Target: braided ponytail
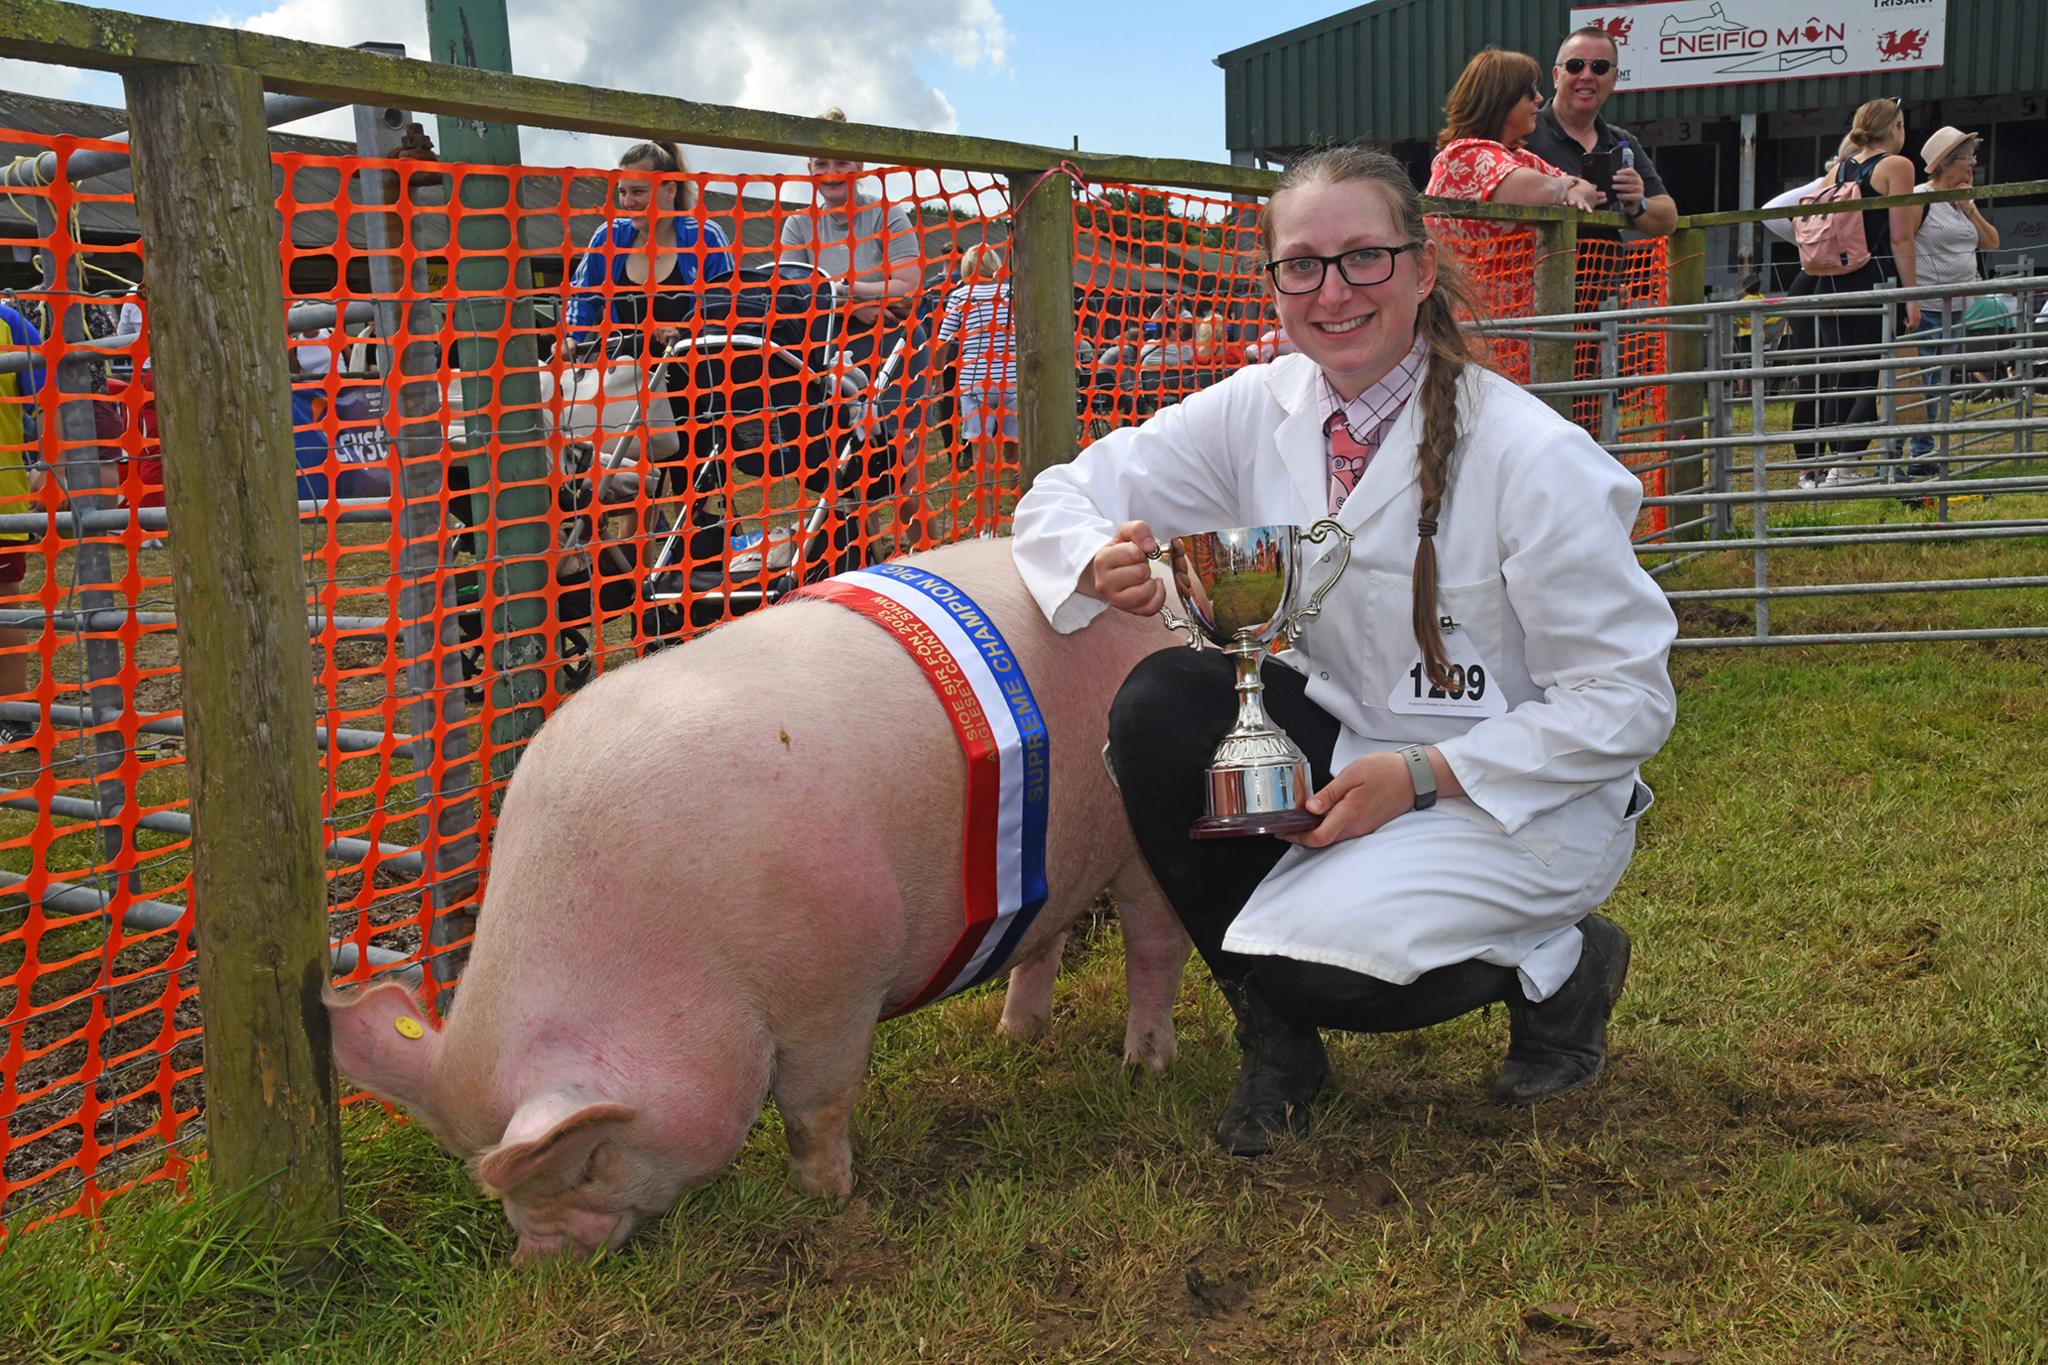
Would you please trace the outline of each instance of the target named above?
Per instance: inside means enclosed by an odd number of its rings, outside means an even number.
[[[1415,400],[1423,404],[1423,434],[1417,458],[1420,499],[1413,577],[1412,629],[1432,685],[1451,688],[1450,666],[1437,616],[1438,566],[1434,542],[1452,482],[1454,458],[1459,439],[1457,424],[1458,390],[1465,366],[1480,363],[1457,319],[1475,314],[1456,263],[1445,253],[1438,254],[1434,286],[1418,307],[1416,330],[1428,353],[1427,370]],[[1417,192],[1402,164],[1384,153],[1353,145],[1320,149],[1290,163],[1269,196],[1260,229],[1269,258],[1273,241],[1272,206],[1283,193],[1306,183],[1368,181],[1382,194],[1409,241],[1430,240]]]
[[[1429,351],[1429,361],[1418,399],[1423,405],[1423,435],[1417,457],[1420,499],[1417,546],[1413,571],[1412,628],[1429,678],[1436,687],[1451,688],[1449,664],[1437,618],[1438,568],[1434,540],[1450,483],[1452,459],[1457,445],[1457,390],[1465,367],[1472,359],[1450,299],[1458,289],[1443,273],[1446,264],[1440,261],[1438,282],[1418,311],[1417,329]]]

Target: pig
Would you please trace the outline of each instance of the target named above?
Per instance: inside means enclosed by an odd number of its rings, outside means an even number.
[[[382,982],[326,1000],[337,1066],[351,1082],[412,1112],[503,1205],[519,1240],[515,1260],[619,1248],[640,1224],[731,1164],[770,1094],[787,1131],[790,1182],[803,1193],[844,1199],[854,1186],[850,1121],[879,1019],[917,993],[955,942],[964,917],[960,882],[965,766],[945,711],[907,652],[878,625],[834,603],[795,598],[603,675],[559,710],[530,742],[505,797],[473,949],[444,1028],[434,1029],[404,986]],[[1026,1038],[1045,1028],[1064,931],[1106,884],[1118,897],[1128,962],[1125,1063],[1160,1070],[1175,1056],[1171,1008],[1190,945],[1138,855],[1103,755],[1110,699],[1137,660],[1175,641],[1158,623],[1111,611],[1076,634],[1055,634],[1017,576],[1007,540],[981,540],[910,557],[969,593],[999,627],[1030,681],[1049,730],[1051,781],[1046,841],[1048,900],[1016,950],[1000,1030]]]

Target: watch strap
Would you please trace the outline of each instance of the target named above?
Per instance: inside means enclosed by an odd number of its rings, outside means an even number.
[[[1407,763],[1414,794],[1414,810],[1425,810],[1435,806],[1437,799],[1437,781],[1426,751],[1422,746],[1412,744],[1402,747],[1398,752]]]

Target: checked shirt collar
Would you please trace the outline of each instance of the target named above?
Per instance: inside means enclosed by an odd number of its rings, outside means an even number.
[[[1349,403],[1344,403],[1330,386],[1327,376],[1319,374],[1316,387],[1321,427],[1329,441],[1328,513],[1334,516],[1357,483],[1393,423],[1413,395],[1422,370],[1427,345],[1419,336],[1407,356]]]

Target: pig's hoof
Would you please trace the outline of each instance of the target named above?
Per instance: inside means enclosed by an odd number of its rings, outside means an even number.
[[[791,1184],[802,1194],[843,1202],[852,1196],[854,1183],[851,1162],[837,1163],[792,1161],[789,1176]]]
[[[1165,1072],[1177,1054],[1176,1042],[1172,1032],[1146,1031],[1127,1034],[1124,1052],[1124,1064],[1133,1071],[1142,1068],[1156,1074]]]
[[[1016,1016],[1005,1013],[998,1023],[997,1030],[1000,1035],[1013,1041],[1025,1043],[1033,1042],[1045,1036],[1049,1029],[1049,1016],[1035,1013]]]

